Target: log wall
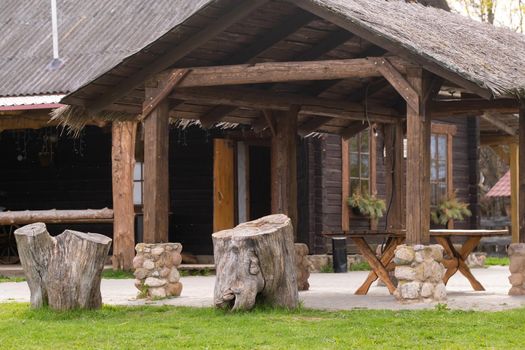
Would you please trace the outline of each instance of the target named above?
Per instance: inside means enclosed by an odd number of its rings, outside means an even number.
[[[330,241],[321,236],[322,232],[336,232],[341,230],[342,197],[341,151],[341,138],[334,135],[325,135],[321,138],[312,138],[307,140],[309,181],[308,186],[309,213],[308,222],[309,237],[308,242],[312,253],[323,253],[332,251]],[[472,217],[462,222],[456,222],[454,227],[460,229],[477,228],[479,221],[479,203],[477,189],[479,168],[478,163],[479,127],[476,118],[468,118],[461,117],[432,120],[438,123],[451,123],[457,126],[457,132],[453,139],[453,183],[459,200],[469,203],[473,213]],[[377,140],[377,189],[379,197],[385,199],[386,193],[383,153],[383,141],[380,133]],[[351,230],[365,230],[370,229],[370,221],[365,218],[355,216],[350,210]],[[385,229],[385,217],[378,221],[378,229]],[[349,253],[358,253],[353,245],[349,244],[348,249]],[[375,243],[381,243],[381,239],[378,238]]]

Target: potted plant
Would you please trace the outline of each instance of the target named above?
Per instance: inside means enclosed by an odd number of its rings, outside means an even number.
[[[431,218],[433,222],[438,225],[447,225],[450,220],[464,220],[465,217],[469,217],[473,214],[468,208],[469,204],[458,201],[454,195],[442,201],[431,213]]]
[[[362,215],[367,216],[371,219],[375,220],[381,218],[386,210],[386,205],[384,200],[376,198],[375,196],[371,196],[368,194],[362,194],[357,190],[348,200],[348,205],[352,208],[357,211]]]

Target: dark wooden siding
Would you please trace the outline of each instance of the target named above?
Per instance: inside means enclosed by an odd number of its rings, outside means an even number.
[[[111,176],[111,134],[108,129],[101,129],[94,127],[86,127],[79,138],[69,137],[66,132],[60,135],[60,130],[53,128],[0,133],[0,158],[1,162],[0,181],[0,206],[10,210],[80,209],[112,207]],[[48,225],[51,233],[56,234],[60,233],[66,228],[96,232],[112,236],[112,224],[99,225]],[[43,138],[57,137],[58,142],[53,143],[53,162],[47,165],[43,163],[39,155],[43,150]],[[20,160],[16,158],[25,155],[25,159]]]
[[[324,135],[320,138],[308,140],[309,174],[310,178],[309,189],[310,193],[309,198],[310,203],[309,230],[311,236],[308,241],[313,245],[313,251],[317,253],[323,253],[330,250],[330,241],[322,237],[322,232],[337,232],[341,230],[342,196],[341,151],[341,138],[334,135]],[[453,141],[453,184],[459,200],[470,204],[474,216],[462,222],[456,222],[456,228],[478,228],[479,216],[478,194],[477,190],[478,178],[478,165],[479,129],[476,118],[448,118],[441,120],[436,120],[435,123],[446,123],[456,125],[457,131]],[[377,173],[376,183],[379,197],[386,200],[385,171],[383,153],[383,140],[380,132],[376,139],[377,151],[377,157],[376,161]],[[357,216],[350,212],[350,230],[370,229],[370,220]],[[383,229],[385,225],[385,217],[378,222],[378,229]],[[349,244],[348,248],[350,253],[356,252],[356,248]],[[379,238],[373,243],[382,243]]]

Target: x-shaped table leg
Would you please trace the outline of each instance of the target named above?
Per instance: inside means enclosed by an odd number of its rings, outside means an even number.
[[[459,253],[454,247],[450,238],[451,237],[435,237],[436,241],[441,245],[442,245],[450,259],[445,259],[443,263],[447,269],[447,270],[443,279],[443,283],[447,284],[449,279],[459,270],[469,281],[475,291],[484,291],[485,289],[477,279],[473,275],[465,261],[479,243],[481,236],[473,236],[468,238],[466,242],[463,245]]]
[[[380,278],[386,285],[391,295],[395,291],[396,287],[391,280],[387,270],[388,266],[394,257],[396,247],[404,241],[404,238],[400,237],[389,238],[384,251],[380,259],[378,259],[363,237],[352,237],[352,239],[363,256],[367,261],[373,270],[368,276],[364,283],[356,290],[355,295],[366,295],[373,282]]]

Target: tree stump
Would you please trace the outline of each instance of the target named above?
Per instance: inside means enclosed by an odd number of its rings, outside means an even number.
[[[66,230],[57,237],[51,237],[43,223],[35,223],[21,228],[15,231],[16,240],[21,263],[25,273],[31,294],[31,307],[38,308],[47,305],[51,308],[57,310],[84,309],[96,309],[102,306],[100,289],[101,277],[105,261],[111,245],[111,239],[103,235]]]
[[[254,221],[243,223],[232,229],[220,231],[212,235],[214,247],[214,255],[217,274],[214,295],[214,304],[220,308],[230,308],[234,310],[249,310],[253,308],[258,295],[262,303],[289,308],[296,308],[298,304],[298,291],[295,268],[294,255],[295,255],[293,229],[290,219],[286,215],[278,214],[264,217]]]

